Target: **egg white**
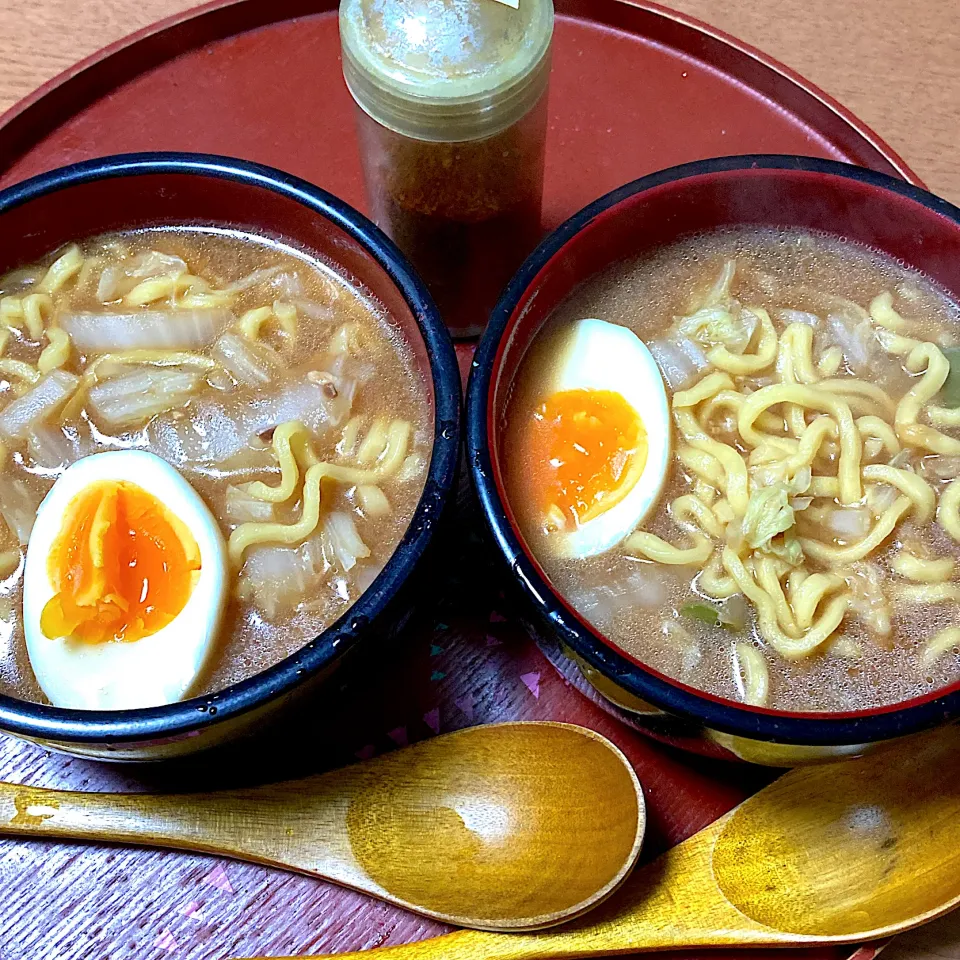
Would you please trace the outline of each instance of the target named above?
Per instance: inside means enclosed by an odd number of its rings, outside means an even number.
[[[559,555],[571,558],[585,558],[609,551],[629,535],[656,504],[667,476],[671,450],[671,421],[666,391],[660,370],[645,344],[628,328],[599,319],[587,318],[573,323],[561,344],[546,387],[546,393],[580,389],[615,391],[635,410],[647,436],[647,459],[641,475],[631,490],[617,504],[573,530],[558,532],[551,540]]]
[[[219,527],[201,497],[175,469],[162,459],[145,451],[128,450],[95,454],[75,462],[60,476],[40,506],[27,549],[24,575],[23,620],[27,650],[38,684],[53,705],[66,708],[113,710],[153,707],[185,698],[203,671],[214,648],[227,598],[228,569],[226,549]],[[60,533],[70,502],[88,485],[104,480],[129,481],[153,495],[186,525],[198,544],[202,565],[191,596],[177,618],[154,634],[133,642],[115,641],[93,644],[66,638],[47,638],[39,623],[44,606],[55,594],[48,573],[48,558]]]

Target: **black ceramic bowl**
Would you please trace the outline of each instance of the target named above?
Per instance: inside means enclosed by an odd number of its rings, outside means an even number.
[[[882,251],[927,274],[960,302],[960,210],[947,202],[892,177],[837,162],[792,156],[743,156],[700,161],[659,172],[616,189],[573,216],[545,239],[520,269],[500,299],[475,356],[467,398],[467,448],[472,477],[497,548],[533,615],[531,626],[545,652],[565,673],[580,672],[574,681],[602,695],[624,719],[662,739],[699,752],[781,765],[863,753],[871,745],[902,737],[960,716],[960,684],[888,708],[842,713],[788,713],[726,701],[675,681],[619,649],[576,613],[553,588],[521,536],[505,493],[500,461],[500,435],[512,379],[527,348],[552,311],[579,284],[617,261],[651,252],[682,237],[722,227],[749,225],[806,228],[844,237]]]
[[[165,224],[199,223],[235,227],[279,238],[332,262],[382,304],[411,346],[430,393],[434,414],[434,445],[425,486],[409,529],[379,576],[342,618],[297,653],[264,672],[213,695],[150,709],[105,712],[65,710],[0,696],[0,730],[73,754],[120,760],[149,760],[190,753],[234,738],[326,681],[356,649],[372,643],[388,644],[411,610],[411,580],[432,540],[455,481],[460,433],[460,379],[452,343],[436,308],[411,266],[388,238],[365,217],[326,191],[272,168],[217,156],[153,153],[109,157],[54,170],[0,192],[0,273],[37,259],[70,240],[114,230]]]

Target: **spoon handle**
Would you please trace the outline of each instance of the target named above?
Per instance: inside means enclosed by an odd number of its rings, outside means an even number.
[[[715,841],[729,819],[729,814],[634,873],[621,890],[589,915],[542,933],[506,934],[471,930],[372,951],[332,955],[338,960],[548,960],[697,947],[795,946],[823,941],[818,938],[779,931],[755,922],[734,908],[716,887],[709,861]],[[288,960],[280,957],[261,957],[256,960]]]
[[[320,776],[301,782],[295,791],[283,784],[246,790],[223,791],[216,794],[124,794],[59,791],[0,782],[0,834],[128,843],[217,854],[320,876],[380,895],[374,885],[356,863],[343,836],[343,823],[352,777],[344,776],[335,784]]]
[[[89,793],[53,790],[0,782],[0,834],[22,835],[108,841],[129,841],[155,845],[192,847],[189,834],[197,832],[201,824],[178,822],[177,817],[183,809],[182,799],[175,796],[161,797],[138,795]]]

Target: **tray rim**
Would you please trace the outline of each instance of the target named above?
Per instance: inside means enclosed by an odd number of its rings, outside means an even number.
[[[161,19],[107,45],[54,76],[0,115],[0,178],[65,123],[110,92],[189,51],[253,30],[301,17],[334,12],[337,0],[213,0]],[[843,130],[875,152],[896,176],[923,188],[924,183],[907,163],[871,128],[838,101],[790,67],[723,30],[649,0],[610,0],[612,10],[633,10],[680,29],[688,40],[706,39],[738,54],[741,65],[757,64],[770,80],[786,82],[799,99],[789,103],[707,55],[653,36],[650,31],[627,30],[631,33],[697,60],[731,78],[766,99],[840,149],[826,125],[804,115],[803,104],[823,110]],[[166,34],[207,20],[205,35],[192,38],[187,44],[163,43]],[[604,24],[600,18],[577,12],[567,14],[561,9],[558,15]],[[225,30],[216,28],[221,18],[228,19],[232,10],[236,14]],[[137,56],[149,50],[150,57]]]
[[[157,67],[203,45],[291,19],[333,12],[335,0],[220,0],[210,1],[160,19],[100,48],[52,77],[0,114],[0,178],[65,123],[110,92]],[[690,39],[704,37],[738,53],[742,66],[752,62],[760,67],[771,81],[785,81],[801,105],[818,106],[854,139],[873,150],[895,174],[913,185],[924,186],[923,181],[887,142],[841,103],[793,69],[750,44],[699,19],[647,0],[610,0],[615,6],[634,8],[682,29]],[[776,106],[787,110],[796,120],[842,149],[824,127],[797,110],[797,103],[786,104],[761,87],[737,75],[729,66],[722,66],[709,58],[639,31],[627,31],[696,60],[732,78]],[[207,31],[211,34],[182,47],[164,46],[164,35],[195,20],[226,15],[235,8],[239,16],[228,31]],[[889,941],[855,945],[849,960],[872,960]],[[142,49],[152,49],[153,56],[139,61],[135,54]],[[117,59],[126,55],[128,64],[117,74]],[[569,14],[574,18],[602,24],[596,17]],[[266,11],[272,6],[274,11],[249,16],[249,12]]]

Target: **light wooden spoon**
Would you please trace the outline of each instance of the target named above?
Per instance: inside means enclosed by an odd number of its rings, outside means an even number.
[[[468,931],[368,953],[338,954],[337,960],[542,960],[697,947],[791,946],[828,942],[840,943],[879,939],[916,926],[960,906],[960,728],[950,727],[859,760],[791,771],[735,810],[634,874],[618,895],[597,912],[557,930],[541,934],[506,935]]]
[[[216,853],[322,877],[452,924],[495,930],[528,930],[549,926],[591,909],[622,884],[637,860],[645,825],[644,798],[632,766],[610,741],[584,728],[558,723],[512,723],[475,727],[433,739],[362,764],[297,781],[218,793],[170,795],[74,793],[0,783],[0,833],[134,843]]]

